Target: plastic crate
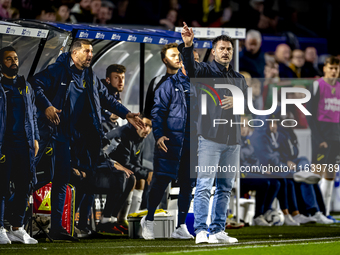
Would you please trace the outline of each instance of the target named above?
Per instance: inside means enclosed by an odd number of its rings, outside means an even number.
[[[155,216],[154,219],[155,224],[154,226],[154,230],[155,238],[169,238],[171,237],[171,233],[175,230],[175,216]],[[134,239],[138,238],[142,238],[141,233],[141,229],[140,222],[142,218],[140,217],[129,217],[128,219],[129,227],[128,229],[129,233],[129,237]]]

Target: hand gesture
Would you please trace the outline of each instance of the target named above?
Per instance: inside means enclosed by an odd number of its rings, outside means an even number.
[[[287,163],[288,166],[290,170],[292,170],[296,169],[296,164],[292,161],[288,160]]]
[[[220,100],[222,101],[222,105],[221,108],[225,110],[227,110],[233,108],[233,97],[231,96],[225,96],[224,94],[224,99]]]
[[[162,137],[158,139],[157,144],[158,148],[164,150],[162,151],[167,152],[168,150],[168,148],[166,146],[164,141],[167,140],[168,140],[170,139],[165,136],[162,136]]]
[[[59,110],[57,109],[53,106],[48,106],[50,107],[46,108],[45,113],[46,116],[49,121],[55,125],[59,125],[60,121],[58,114],[62,112],[62,110]]]
[[[117,161],[116,163],[115,161],[114,166],[117,170],[125,172],[125,173],[128,179],[132,174],[133,176],[134,172],[126,168],[119,163]]]
[[[328,146],[327,142],[322,142],[321,144],[320,142],[319,148],[328,148]]]
[[[153,172],[151,171],[148,173],[148,177],[147,177],[146,181],[148,184],[150,186],[153,174]]]
[[[193,43],[194,35],[192,28],[189,29],[189,28],[185,22],[182,23],[184,24],[181,34],[182,38],[185,45],[185,47],[191,47]]]
[[[39,144],[37,140],[34,140],[34,144],[35,154],[35,158],[37,156],[39,149]]]
[[[145,127],[145,125],[143,121],[138,117],[139,115],[139,113],[133,113],[129,112],[126,116],[127,121],[133,125],[136,129],[141,128],[139,129],[144,129]]]

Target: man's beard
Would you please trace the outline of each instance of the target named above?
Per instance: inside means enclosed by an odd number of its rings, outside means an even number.
[[[12,64],[14,65],[11,65],[11,67],[8,67],[4,65],[2,65],[2,72],[10,77],[16,76],[18,72],[18,66],[16,64]],[[17,68],[12,68],[14,66]]]

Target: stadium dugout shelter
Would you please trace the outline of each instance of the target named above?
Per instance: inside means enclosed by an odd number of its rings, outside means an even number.
[[[20,68],[19,73],[27,78],[44,69],[50,64],[54,63],[59,55],[68,51],[73,41],[78,38],[91,40],[94,50],[93,54],[92,67],[95,73],[101,78],[105,78],[105,69],[112,63],[121,64],[127,66],[126,81],[126,88],[122,95],[122,101],[132,111],[142,112],[148,85],[152,78],[165,72],[165,67],[161,60],[159,52],[165,44],[174,43],[182,44],[181,27],[176,28],[175,31],[147,28],[142,29],[128,28],[122,28],[111,26],[105,26],[44,22],[33,20],[24,20],[20,19],[9,22],[0,21],[0,48],[11,46],[16,49],[20,60]],[[195,37],[194,46],[199,52],[202,61],[208,61],[212,46],[212,39],[223,34],[228,35],[235,40],[233,63],[234,69],[238,72],[239,62],[239,39],[244,39],[247,31],[241,28],[194,28]],[[236,216],[239,223],[239,202],[240,192],[239,187],[240,181],[238,172],[235,185],[236,201]],[[149,155],[150,161],[154,155]]]

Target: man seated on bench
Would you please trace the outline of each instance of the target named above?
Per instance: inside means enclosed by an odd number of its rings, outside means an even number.
[[[79,138],[72,142],[72,165],[73,169],[70,183],[71,182],[76,188],[76,210],[80,208],[80,213],[77,236],[81,238],[86,237],[93,232],[91,228],[88,224],[88,219],[90,215],[92,206],[94,199],[94,194],[107,194],[106,202],[103,214],[103,218],[117,217],[118,213],[122,207],[130,192],[135,185],[135,177],[132,171],[126,168],[110,159],[106,158],[104,154],[100,156],[97,164],[90,163],[91,159],[84,143],[83,139]],[[103,232],[127,234],[126,229],[118,224],[106,224],[104,229],[100,222],[97,228]],[[91,169],[92,165],[97,165]]]
[[[123,166],[131,170],[135,176],[137,181],[134,190],[131,191],[123,207],[118,216],[118,223],[123,226],[127,226],[127,215],[138,211],[140,207],[144,188],[146,182],[150,185],[152,177],[153,171],[142,164],[144,145],[144,140],[150,133],[152,129],[152,124],[151,119],[145,116],[141,116],[142,119],[145,125],[145,129],[135,129],[129,123],[112,131],[106,135],[108,139],[119,140],[119,144],[116,150],[112,151],[109,155],[110,158],[117,161]]]
[[[242,194],[248,193],[250,189],[256,191],[256,195],[255,212],[253,225],[258,226],[272,226],[265,220],[264,216],[265,212],[272,208],[271,206],[280,189],[280,182],[277,180],[272,178],[268,178],[268,174],[262,174],[259,169],[260,164],[258,158],[256,157],[255,150],[249,139],[250,133],[250,129],[247,124],[250,119],[246,116],[241,116],[241,123],[246,123],[246,126],[241,125],[241,137],[242,141],[240,153],[240,165],[241,177],[240,181]]]

